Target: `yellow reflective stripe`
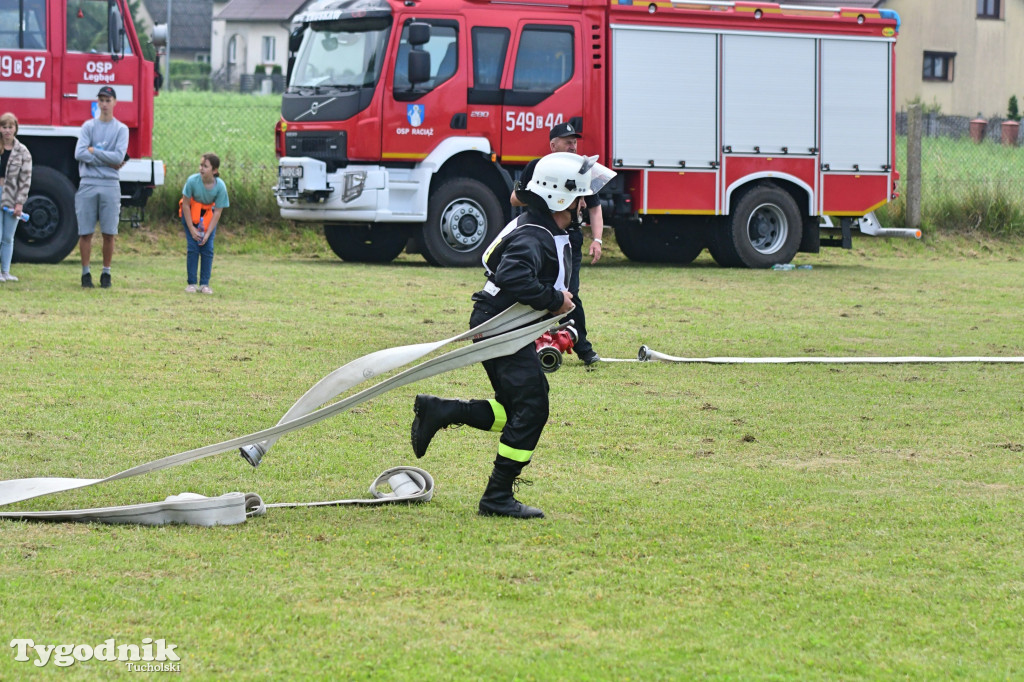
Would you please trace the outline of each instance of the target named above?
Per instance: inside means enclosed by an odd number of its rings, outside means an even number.
[[[507,423],[507,415],[505,409],[497,400],[489,399],[488,401],[490,404],[494,417],[494,421],[490,430],[493,432],[501,432]]]
[[[522,450],[511,447],[499,442],[498,454],[508,459],[520,462],[529,462],[533,452],[529,450]]]

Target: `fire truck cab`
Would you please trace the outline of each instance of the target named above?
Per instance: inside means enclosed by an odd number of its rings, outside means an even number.
[[[0,2],[0,109],[13,112],[19,120],[18,138],[29,148],[33,158],[33,175],[29,198],[23,209],[31,218],[16,231],[14,257],[22,262],[61,262],[75,247],[79,238],[73,202],[79,178],[74,152],[82,122],[98,114],[96,103],[98,89],[109,84],[117,93],[115,116],[129,128],[129,159],[120,170],[123,206],[143,208],[155,186],[163,184],[164,165],[147,157],[152,155],[154,64],[141,57],[141,47],[125,0],[16,0]]]
[[[357,261],[390,261],[413,239],[420,253],[435,266],[476,266],[483,250],[512,215],[508,199],[523,165],[549,151],[548,129],[569,121],[581,132],[580,153],[597,155],[619,175],[601,194],[603,213],[624,253],[634,260],[689,263],[706,247],[721,266],[763,267],[789,262],[798,251],[816,252],[823,244],[849,247],[853,228],[869,234],[905,234],[881,229],[871,213],[895,196],[894,55],[899,18],[887,10],[796,7],[760,2],[592,0],[330,0],[316,4],[297,20],[290,44],[289,82],[277,131],[279,178],[275,191],[283,218],[323,223],[327,240],[340,258]]]

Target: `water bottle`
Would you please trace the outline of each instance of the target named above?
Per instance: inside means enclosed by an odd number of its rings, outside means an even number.
[[[797,269],[804,270],[809,270],[813,269],[813,266],[809,264],[804,264],[806,265],[801,265],[797,266]]]
[[[195,226],[198,236],[197,241],[202,241],[203,235],[204,237],[205,230],[202,223],[202,216],[199,222]]]
[[[785,264],[776,264],[772,265],[771,269],[778,271],[786,271],[793,270],[797,267],[791,263],[787,263]]]
[[[29,222],[29,214],[22,212],[21,216],[18,219],[23,222]],[[12,208],[4,206],[2,211],[9,213],[13,215],[14,212]]]

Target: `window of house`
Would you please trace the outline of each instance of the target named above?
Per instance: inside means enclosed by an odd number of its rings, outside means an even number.
[[[238,50],[239,36],[233,35],[228,44],[227,55],[227,62],[230,64],[236,64],[238,60]]]
[[[11,49],[42,50],[46,48],[46,41],[45,0],[0,0],[0,49]]]
[[[574,43],[572,27],[560,27],[528,26],[522,32],[517,53],[513,78],[513,90],[522,91],[551,93],[571,79],[574,69]]]
[[[955,53],[925,52],[923,62],[923,79],[933,81],[953,81],[954,72],[953,67]]]
[[[990,18],[997,19],[1001,18],[1001,14],[1002,4],[1001,0],[977,0],[977,17],[982,18]]]
[[[198,63],[210,63],[211,59],[209,53],[195,53],[195,61]]]
[[[276,38],[273,36],[263,36],[262,41],[262,61],[265,63],[270,63],[275,61],[276,57]]]

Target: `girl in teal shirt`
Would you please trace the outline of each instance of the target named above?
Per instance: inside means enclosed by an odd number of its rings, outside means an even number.
[[[187,243],[187,293],[196,293],[197,289],[206,295],[214,292],[209,286],[214,253],[214,236],[223,209],[230,205],[225,183],[219,176],[220,159],[213,152],[201,155],[200,172],[189,177],[184,186],[180,209],[180,213]]]

